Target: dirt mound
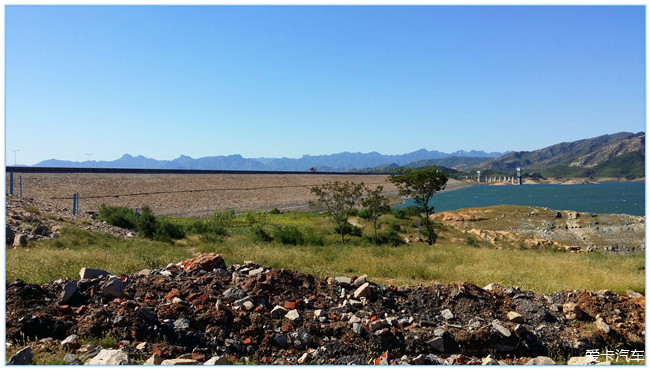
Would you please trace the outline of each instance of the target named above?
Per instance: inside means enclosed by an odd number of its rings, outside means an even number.
[[[565,355],[581,353],[590,348],[644,349],[644,299],[619,296],[611,292],[562,291],[546,295],[492,285],[482,288],[466,283],[411,287],[398,287],[374,284],[365,277],[318,278],[299,272],[260,266],[252,262],[226,267],[220,256],[202,254],[193,259],[170,265],[163,269],[142,272],[128,276],[56,281],[39,286],[18,280],[7,284],[7,341],[35,340],[50,337],[57,341],[73,334],[83,337],[115,337],[132,356],[146,359],[154,354],[169,359],[184,356],[204,361],[212,355],[227,355],[231,360],[245,358],[261,364],[366,364],[370,362],[415,364],[452,363],[480,363],[480,357],[490,354],[503,358],[516,356],[518,363],[538,355]],[[122,286],[120,298],[112,298],[115,286]],[[574,316],[577,309],[581,314],[577,320]]]

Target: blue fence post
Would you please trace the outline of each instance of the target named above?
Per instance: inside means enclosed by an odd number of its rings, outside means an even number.
[[[9,192],[10,190],[10,195],[13,195],[13,172],[10,172],[10,185]]]
[[[77,195],[75,192],[73,195],[73,215],[76,215],[76,209],[77,203],[76,205],[77,199]]]
[[[486,248],[487,246],[487,231],[484,232],[485,240],[484,242]]]
[[[420,228],[420,217],[418,217],[418,241],[422,240],[421,239]]]
[[[78,201],[80,201],[78,192],[76,193],[77,203],[76,201],[77,205],[77,214],[81,213],[80,212],[80,208],[79,204],[80,202]]]

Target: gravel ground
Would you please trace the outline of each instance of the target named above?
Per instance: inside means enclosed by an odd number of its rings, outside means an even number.
[[[49,202],[60,207],[72,208],[72,197],[75,192],[79,193],[81,212],[96,211],[101,204],[137,208],[147,204],[157,216],[188,217],[201,217],[211,215],[214,211],[232,208],[237,211],[252,210],[269,210],[275,208],[286,210],[308,210],[308,202],[315,199],[309,189],[314,186],[337,180],[359,183],[364,182],[368,187],[383,186],[387,195],[393,195],[396,201],[397,188],[387,180],[388,175],[336,175],[314,174],[125,174],[99,174],[77,173],[61,174],[25,173],[21,175],[23,197],[34,198]],[[466,184],[451,179],[447,188],[454,189]],[[19,194],[18,179],[15,174],[14,183],[14,194]]]

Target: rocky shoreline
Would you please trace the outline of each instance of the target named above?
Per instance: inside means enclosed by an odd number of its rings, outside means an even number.
[[[7,341],[10,348],[20,346],[26,338],[30,345],[9,362],[16,364],[29,360],[32,351],[66,350],[65,361],[70,364],[228,364],[232,363],[345,365],[350,364],[553,364],[561,357],[574,364],[605,361],[607,358],[586,358],[587,351],[606,350],[640,353],[645,347],[645,301],[643,296],[633,292],[620,296],[610,291],[566,291],[544,294],[491,284],[483,288],[467,283],[438,284],[431,286],[396,286],[374,284],[368,276],[343,276],[319,278],[295,271],[265,267],[252,262],[228,267],[217,253],[201,255],[154,271],[145,270],[131,275],[111,276],[100,270],[82,269],[79,279],[64,279],[41,285],[29,284],[19,280],[7,284]],[[118,340],[113,349],[86,345],[81,338],[108,336]]]

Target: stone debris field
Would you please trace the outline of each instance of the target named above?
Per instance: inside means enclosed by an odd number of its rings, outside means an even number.
[[[645,345],[645,298],[634,292],[621,296],[609,291],[565,291],[543,294],[492,284],[482,288],[468,283],[457,283],[400,287],[374,284],[369,276],[342,276],[319,278],[295,271],[265,267],[250,261],[227,267],[219,254],[201,254],[192,259],[171,264],[162,269],[141,271],[132,275],[111,276],[103,270],[82,268],[79,279],[64,279],[41,285],[26,283],[20,280],[7,283],[6,333],[9,349],[25,338],[32,344],[9,359],[10,364],[30,363],[33,345],[45,350],[65,349],[68,364],[230,364],[234,363],[343,365],[354,364],[555,364],[554,358],[568,358],[570,364],[588,364],[599,360],[584,356],[592,348],[641,352]],[[81,338],[108,336],[120,340],[115,348],[87,345]]]

